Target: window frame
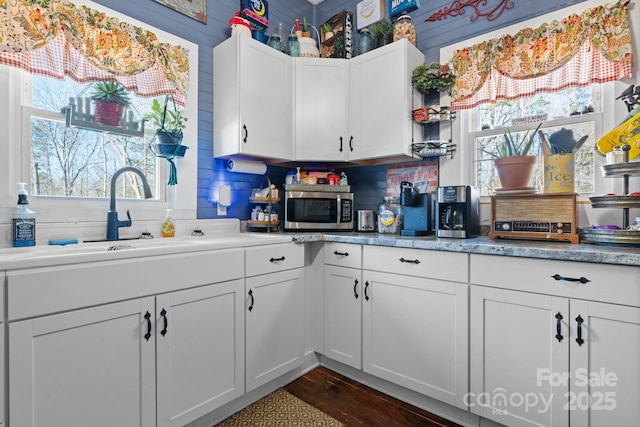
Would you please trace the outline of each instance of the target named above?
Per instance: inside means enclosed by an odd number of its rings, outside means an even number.
[[[183,143],[190,147],[188,155],[176,161],[178,169],[179,185],[167,187],[166,182],[168,174],[166,161],[158,162],[158,187],[161,191],[154,191],[154,199],[117,199],[117,208],[123,217],[125,210],[130,210],[134,221],[160,220],[166,208],[172,208],[174,219],[196,219],[197,214],[198,100],[198,45],[100,5],[98,9],[107,14],[154,32],[162,42],[180,45],[188,49],[191,68],[189,76],[189,88],[184,113],[191,125],[185,128]],[[31,117],[35,109],[31,105],[31,82],[30,74],[17,68],[9,67],[0,67],[0,88],[7,88],[7,102],[0,106],[0,130],[0,146],[8,154],[0,162],[1,174],[8,186],[0,189],[0,209],[7,212],[4,218],[10,218],[10,210],[15,207],[18,182],[30,182],[32,173],[30,163],[31,151]],[[108,209],[108,198],[86,197],[42,196],[29,194],[31,207],[38,213],[38,223],[106,223],[106,213]],[[95,4],[86,0],[75,0],[76,4],[96,8]],[[52,113],[49,118],[57,120],[65,116]]]

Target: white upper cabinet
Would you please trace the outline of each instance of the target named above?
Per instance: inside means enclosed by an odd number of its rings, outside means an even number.
[[[413,69],[424,62],[424,55],[406,40],[403,39],[349,60],[349,143],[354,149],[349,154],[351,160],[363,160],[381,158],[393,158],[411,156],[411,142],[422,142],[422,128],[411,120],[412,109],[423,104],[420,94],[411,87],[411,78]]]
[[[273,159],[293,159],[292,137],[293,133],[292,120],[292,61],[290,57],[248,37],[234,36],[214,47],[214,157],[223,157],[242,155]]]
[[[313,58],[296,58],[295,63],[295,160],[302,161],[348,161],[349,147],[347,129],[348,61],[341,59]]]

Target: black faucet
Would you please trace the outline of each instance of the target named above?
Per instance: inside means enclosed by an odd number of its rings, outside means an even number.
[[[110,209],[108,210],[106,240],[111,241],[115,241],[119,240],[119,227],[130,227],[132,223],[129,211],[127,209],[127,214],[128,220],[119,221],[116,209],[116,199],[115,195],[116,191],[116,179],[121,174],[128,171],[133,172],[140,176],[143,184],[144,194],[145,199],[153,198],[149,185],[145,176],[142,171],[134,167],[127,166],[117,170],[112,176],[110,184]]]

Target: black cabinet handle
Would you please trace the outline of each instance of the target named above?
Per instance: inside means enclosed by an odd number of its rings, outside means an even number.
[[[340,141],[340,145],[339,152],[342,152],[343,150],[343,138],[341,135],[339,138]]]
[[[349,253],[347,252],[342,252],[334,251],[334,254],[338,256],[349,256]]]
[[[369,297],[367,293],[367,290],[369,286],[369,282],[367,280],[365,283],[364,294],[365,296],[365,300],[369,301]]]
[[[244,135],[243,142],[246,143],[248,138],[248,130],[246,126],[246,125],[243,124]]]
[[[350,150],[351,151],[353,151],[352,140],[353,142],[353,136],[350,136],[349,144]]]
[[[168,327],[168,319],[166,315],[167,313],[167,311],[163,307],[160,314],[164,321],[164,326],[162,330],[161,331],[161,335],[164,336],[166,335]]]
[[[563,317],[559,311],[555,316],[556,320],[557,318],[556,329],[556,338],[560,343],[563,339],[563,337],[561,333],[561,321],[563,318]]]
[[[273,257],[269,260],[271,263],[284,261],[286,258],[283,256],[279,258],[273,258]]]
[[[420,264],[420,261],[417,259],[413,260],[409,260],[402,258],[400,258],[399,261],[403,263],[407,263]]]
[[[252,290],[250,289],[248,293],[249,296],[251,300],[250,304],[248,308],[249,311],[252,311],[254,303],[254,299]]]
[[[591,281],[584,277],[576,278],[564,277],[558,274],[556,274],[552,276],[551,277],[558,281],[581,282],[580,283],[584,284],[589,282]]]
[[[151,335],[151,331],[152,327],[150,317],[151,319],[151,316],[148,310],[144,316],[145,320],[146,318],[147,326],[147,332],[144,336],[144,337],[147,341],[150,339]]]
[[[359,296],[357,292],[357,287],[358,283],[359,283],[357,279],[355,279],[354,286],[353,290],[354,292],[355,299],[358,299]]]
[[[577,323],[577,336],[576,341],[580,347],[584,342],[582,338],[582,324],[585,320],[579,315],[575,319]]]

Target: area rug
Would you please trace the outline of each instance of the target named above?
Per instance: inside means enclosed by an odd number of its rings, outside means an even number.
[[[274,426],[281,427],[343,427],[344,425],[335,419],[303,401],[292,394],[282,389],[279,389],[218,424],[219,427],[270,427]]]

